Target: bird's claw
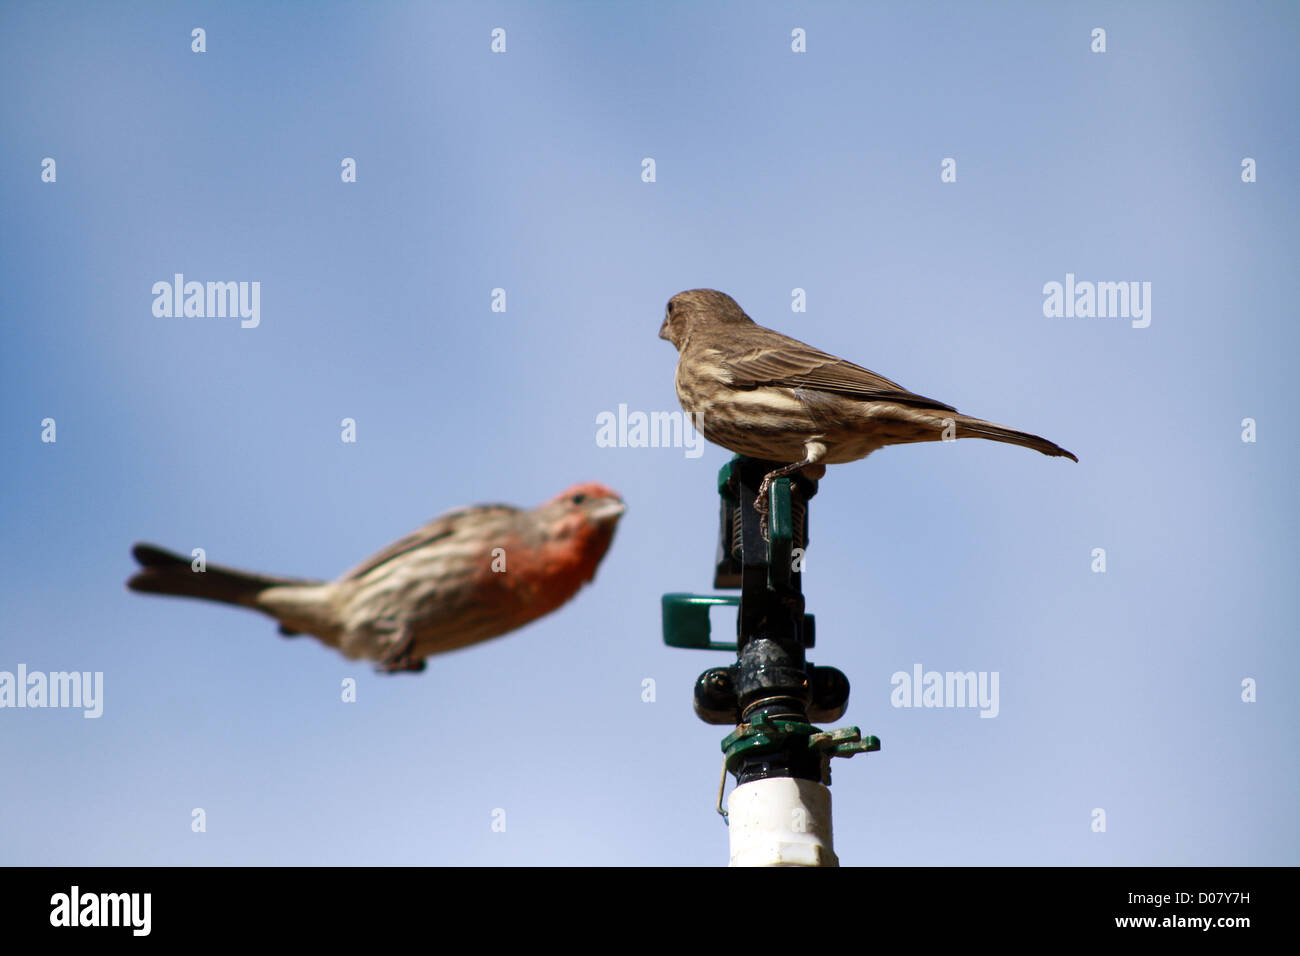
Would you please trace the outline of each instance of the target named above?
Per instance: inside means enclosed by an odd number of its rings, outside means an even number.
[[[414,658],[404,655],[398,657],[388,658],[380,662],[375,668],[378,673],[392,674],[405,672],[416,673],[423,672],[427,666],[426,660],[421,658]]]
[[[769,491],[772,480],[772,474],[768,474],[762,481],[755,495],[754,504],[754,510],[759,515],[761,536],[764,541],[769,540],[768,519],[769,509]]]
[[[405,672],[418,673],[424,671],[427,665],[424,658],[413,657],[411,653],[414,643],[414,638],[407,626],[401,626],[394,635],[390,646],[376,667],[377,672],[390,674]]]

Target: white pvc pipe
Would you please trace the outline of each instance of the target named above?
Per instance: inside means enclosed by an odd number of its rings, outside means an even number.
[[[730,866],[839,866],[832,844],[831,796],[829,788],[817,782],[794,778],[767,778],[742,785],[730,793],[727,803],[730,840]]]

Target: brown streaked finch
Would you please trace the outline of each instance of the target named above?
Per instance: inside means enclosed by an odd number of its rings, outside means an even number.
[[[827,465],[859,460],[885,445],[975,437],[1025,446],[1050,456],[1077,457],[1042,437],[958,413],[952,406],[916,394],[871,371],[756,324],[730,296],[711,289],[698,289],[681,292],[669,299],[659,336],[671,342],[680,352],[675,375],[676,392],[683,409],[692,416],[707,439],[731,451],[760,460],[791,463],[766,475],[757,494],[756,509],[766,511],[766,492],[772,480],[801,470],[812,478],[821,478]]]
[[[575,485],[531,511],[507,505],[482,505],[446,512],[336,579],[328,582],[255,574],[209,564],[203,571],[193,570],[189,559],[149,544],[135,544],[133,554],[142,567],[126,584],[133,591],[206,599],[257,610],[278,620],[283,635],[309,634],[353,659],[374,659],[382,672],[423,671],[426,657],[501,636],[561,607],[594,577],[625,507],[620,497],[606,486],[593,482]]]

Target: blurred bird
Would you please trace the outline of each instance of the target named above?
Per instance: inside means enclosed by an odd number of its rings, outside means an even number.
[[[126,584],[134,591],[205,599],[255,609],[279,620],[283,635],[310,634],[352,659],[366,658],[378,661],[380,672],[423,671],[426,657],[506,634],[561,607],[592,577],[608,548],[625,505],[615,492],[596,482],[574,486],[533,510],[505,505],[480,505],[446,513],[394,543],[334,581],[326,582],[255,574],[209,564],[204,571],[192,571],[190,559],[148,544],[135,544],[133,554],[142,567]]]
[[[791,464],[767,473],[758,491],[756,509],[766,512],[768,486],[775,479],[801,470],[814,479],[823,476],[826,465],[859,460],[885,445],[975,437],[1022,445],[1050,456],[1077,457],[1044,438],[958,413],[952,406],[912,393],[878,374],[756,324],[730,296],[712,289],[695,289],[672,296],[658,336],[671,342],[680,352],[675,378],[678,399],[709,440],[731,451],[757,459]]]

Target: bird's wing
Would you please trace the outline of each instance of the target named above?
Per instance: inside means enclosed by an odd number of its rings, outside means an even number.
[[[480,521],[507,517],[518,513],[519,509],[510,505],[495,504],[469,507],[450,512],[433,519],[418,529],[394,542],[344,574],[339,580],[348,580],[362,577],[387,562],[409,552],[455,534],[469,523],[477,525]]]
[[[776,341],[726,355],[720,364],[732,375],[732,385],[741,388],[762,386],[801,387],[836,393],[859,400],[890,401],[908,405],[954,411],[952,406],[908,391],[898,384],[876,373],[775,332],[768,332]]]

